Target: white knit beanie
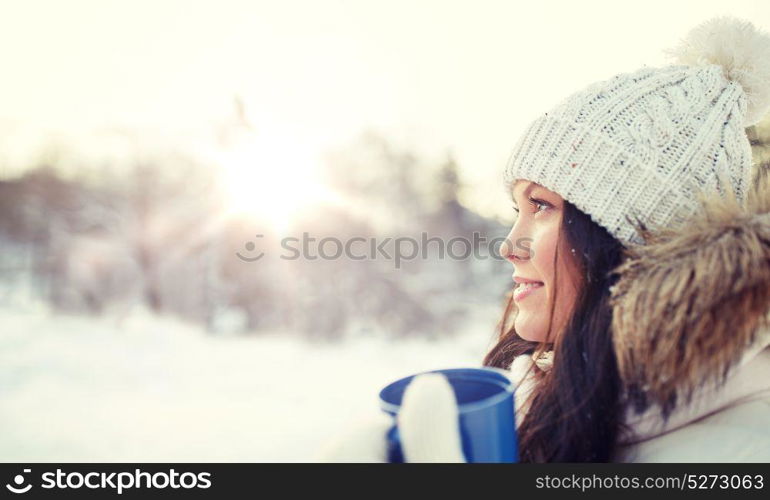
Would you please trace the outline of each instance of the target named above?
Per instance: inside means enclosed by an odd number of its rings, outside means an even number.
[[[724,16],[709,20],[691,30],[676,48],[667,50],[666,54],[675,59],[675,65],[658,68],[646,67],[595,83],[563,100],[553,109],[533,121],[519,140],[506,166],[505,179],[508,189],[519,178],[540,184],[573,204],[625,245],[645,243],[633,226],[636,219],[649,227],[676,227],[697,210],[696,191],[731,191],[743,203],[751,181],[751,148],[744,129],[760,120],[770,108],[770,36],[757,30],[750,22]]]

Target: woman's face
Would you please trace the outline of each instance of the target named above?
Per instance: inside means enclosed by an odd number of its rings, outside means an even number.
[[[519,180],[514,185],[512,195],[518,213],[515,223],[499,251],[502,256],[514,264],[513,281],[521,279],[539,282],[529,288],[520,283],[514,290],[514,297],[518,310],[514,326],[518,335],[527,340],[539,342],[553,342],[556,336],[565,326],[572,312],[580,284],[577,260],[564,234],[559,238],[563,218],[564,200],[557,194],[540,185],[527,180]],[[553,312],[553,323],[550,337],[548,333],[550,312],[556,289],[558,294]],[[553,263],[558,245],[559,260]]]

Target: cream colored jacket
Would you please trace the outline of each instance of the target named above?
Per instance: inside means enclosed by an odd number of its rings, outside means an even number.
[[[658,409],[651,409],[641,415],[635,415],[629,411],[626,415],[626,421],[634,430],[641,442],[618,451],[615,462],[770,462],[770,335],[747,352],[742,361],[732,372],[724,386],[717,389],[705,387],[698,391],[691,404],[676,409],[665,424]],[[531,371],[524,376],[532,362],[529,355],[517,356],[512,365],[510,376],[516,386],[516,410],[517,428],[521,423],[527,410],[522,407],[524,400],[533,387],[534,378]],[[707,414],[724,406],[728,407],[709,416]]]

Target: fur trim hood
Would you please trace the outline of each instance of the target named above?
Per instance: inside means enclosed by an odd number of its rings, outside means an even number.
[[[640,229],[646,243],[628,248],[628,257],[617,270],[618,279],[611,291],[613,342],[627,402],[636,414],[653,407],[666,420],[675,409],[692,403],[707,391],[723,387],[739,367],[746,364],[770,344],[770,176],[762,175],[741,204],[727,189],[730,197],[712,193],[698,195],[703,208],[680,229]],[[770,380],[756,381],[770,389]]]

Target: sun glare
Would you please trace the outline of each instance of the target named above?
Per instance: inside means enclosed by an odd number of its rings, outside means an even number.
[[[277,232],[285,232],[294,216],[304,209],[322,202],[333,202],[336,198],[319,178],[319,166],[317,152],[295,140],[276,137],[254,136],[225,151],[220,155],[231,212],[252,214],[269,220]]]

